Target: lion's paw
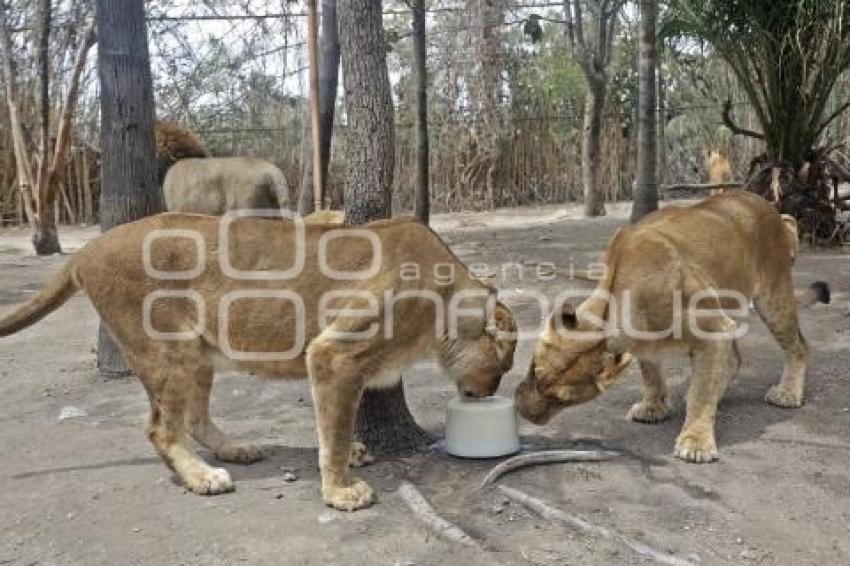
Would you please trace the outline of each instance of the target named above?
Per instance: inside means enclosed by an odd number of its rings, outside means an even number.
[[[349,463],[350,467],[361,467],[372,463],[376,460],[368,451],[367,447],[362,442],[352,442],[350,450]]]
[[[215,452],[216,458],[221,461],[242,464],[248,464],[256,462],[264,458],[264,454],[258,446],[251,444],[240,444],[235,443],[228,444]]]
[[[664,402],[656,403],[649,403],[641,401],[634,404],[630,409],[626,417],[637,422],[654,424],[661,422],[667,419],[670,411],[668,406]]]
[[[201,495],[215,495],[234,491],[235,487],[230,475],[228,471],[222,468],[211,468],[207,468],[190,474],[183,478],[185,484],[188,489],[194,493]]]
[[[690,463],[708,463],[718,459],[719,455],[714,437],[695,432],[683,432],[679,436],[676,442],[675,449],[675,456]]]
[[[771,387],[765,396],[765,401],[770,404],[785,408],[798,408],[802,406],[803,402],[803,394],[791,392],[779,385],[776,385]]]
[[[351,480],[350,485],[342,486],[323,487],[322,492],[322,497],[325,504],[331,507],[348,512],[367,507],[374,503],[375,499],[372,489],[367,483],[359,479]]]

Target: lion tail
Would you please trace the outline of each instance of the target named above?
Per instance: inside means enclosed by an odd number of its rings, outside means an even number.
[[[805,308],[813,305],[817,303],[829,304],[831,299],[831,292],[828,283],[821,281],[816,281],[805,289],[795,291],[795,298],[799,308]]]
[[[72,261],[55,277],[50,282],[41,292],[28,303],[0,319],[0,337],[8,336],[34,324],[64,304],[79,288],[74,276],[74,266]]]

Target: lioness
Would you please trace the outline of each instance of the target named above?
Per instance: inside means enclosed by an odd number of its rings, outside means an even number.
[[[729,183],[733,182],[733,175],[726,151],[721,149],[710,151],[706,160],[706,165],[708,173],[708,180],[710,184],[714,184]],[[726,189],[713,189],[710,195],[715,195],[724,193]]]
[[[160,456],[193,493],[216,494],[234,489],[227,470],[208,466],[191,447],[185,432],[223,461],[249,463],[263,456],[257,447],[232,441],[209,419],[208,406],[214,368],[236,367],[269,377],[292,378],[310,376],[317,420],[322,497],[328,505],[348,511],[371,504],[373,492],[365,482],[349,476],[348,466],[366,458],[362,445],[352,444],[352,428],[363,388],[397,383],[400,370],[433,354],[464,396],[481,397],[492,395],[512,363],[516,342],[511,311],[495,301],[495,291],[475,279],[432,230],[413,220],[401,219],[377,222],[356,228],[258,218],[222,219],[195,215],[163,214],[118,227],[88,244],[35,299],[0,321],[0,337],[16,332],[46,316],[79,290],[84,290],[148,393],[152,409],[146,433]],[[454,277],[435,280],[433,273],[450,273]]]
[[[692,366],[685,424],[675,444],[675,455],[689,462],[710,462],[718,457],[714,429],[717,405],[730,378],[735,375],[740,365],[734,333],[738,328],[735,318],[745,317],[752,298],[761,317],[785,353],[785,366],[780,383],[769,390],[766,401],[782,407],[798,407],[802,404],[808,352],[799,327],[796,310],[799,303],[829,302],[827,284],[818,282],[796,300],[790,271],[798,248],[794,221],[782,218],[770,204],[754,194],[738,191],[712,197],[690,208],[668,207],[645,218],[641,223],[620,230],[611,240],[606,251],[606,272],[591,296],[576,310],[568,303],[555,313],[537,345],[526,378],[515,391],[519,412],[528,420],[540,424],[547,422],[558,410],[593,399],[615,382],[634,356],[639,359],[644,384],[643,397],[628,413],[630,419],[651,424],[668,418],[667,391],[659,362],[675,353],[689,354]]]

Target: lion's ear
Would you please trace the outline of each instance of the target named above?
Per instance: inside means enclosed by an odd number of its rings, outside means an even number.
[[[494,309],[486,327],[486,332],[494,338],[501,338],[506,333],[510,334],[515,333],[517,329],[514,317],[511,311],[506,306],[499,302],[496,302]]]
[[[556,309],[553,313],[550,319],[550,327],[553,332],[558,332],[563,329],[568,330],[573,330],[577,328],[578,322],[576,311],[573,304],[566,302],[564,302],[560,309]]]

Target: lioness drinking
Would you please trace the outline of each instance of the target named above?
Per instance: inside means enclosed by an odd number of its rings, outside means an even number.
[[[668,207],[645,218],[640,224],[622,229],[609,242],[606,253],[606,273],[591,296],[576,310],[567,302],[553,314],[537,346],[526,378],[515,391],[520,414],[539,425],[548,421],[558,410],[594,399],[620,377],[633,356],[639,359],[644,386],[643,397],[627,414],[634,421],[654,423],[668,418],[667,392],[659,363],[677,352],[691,357],[692,373],[688,392],[686,421],[674,447],[676,456],[690,462],[710,462],[718,457],[714,428],[718,402],[741,364],[735,341],[740,329],[737,320],[746,316],[750,300],[786,355],[782,379],[765,395],[768,403],[788,408],[802,405],[807,362],[807,347],[800,331],[796,310],[799,305],[830,301],[827,284],[818,282],[795,299],[791,271],[798,247],[796,224],[791,218],[781,216],[764,199],[748,192],[736,192],[712,197],[690,208]]]
[[[513,362],[515,325],[510,311],[495,301],[495,291],[475,279],[434,232],[414,220],[402,219],[378,222],[357,228],[259,218],[219,218],[169,213],[118,227],[85,246],[36,298],[0,321],[0,336],[10,335],[36,322],[68,300],[78,289],[85,292],[119,346],[129,367],[139,376],[150,398],[151,414],[146,431],[158,454],[194,493],[215,494],[234,489],[228,471],[207,465],[188,442],[186,432],[223,461],[249,463],[263,456],[256,446],[231,441],[209,418],[208,405],[215,368],[232,366],[273,378],[310,377],[317,421],[323,500],[344,511],[368,506],[374,498],[367,483],[349,476],[348,467],[366,458],[364,447],[351,442],[355,416],[363,388],[397,383],[400,370],[433,354],[464,396],[481,397],[493,394]],[[436,265],[453,265],[454,280],[437,282],[412,273],[433,273]]]

